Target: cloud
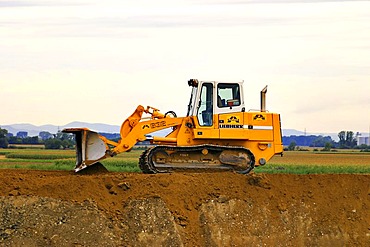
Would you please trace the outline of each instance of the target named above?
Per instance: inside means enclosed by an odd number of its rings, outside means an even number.
[[[345,2],[364,1],[362,0],[238,0],[232,1],[222,0],[216,1],[210,0],[208,1],[200,1],[202,2],[197,1],[197,3],[220,4],[266,4],[266,3],[270,4],[293,3],[316,3],[335,2]]]
[[[75,6],[82,5],[87,3],[87,1],[84,2],[83,0],[75,1],[70,0],[60,1],[56,0],[42,1],[35,1],[29,0],[31,1],[13,0],[4,0],[0,2],[0,8],[9,7],[31,7],[50,6]]]
[[[46,1],[14,1],[0,1],[0,6],[26,7],[39,6],[46,7],[30,13],[26,13],[15,19],[10,15],[6,18],[0,18],[0,25],[12,28],[14,33],[25,33],[41,37],[47,35],[51,37],[127,37],[128,28],[140,30],[144,29],[171,28],[205,28],[270,27],[298,25],[302,24],[309,25],[318,24],[330,20],[329,16],[318,13],[313,20],[310,10],[301,13],[302,7],[294,6],[287,14],[285,7],[277,9],[273,7],[266,8],[256,3],[278,3],[293,2],[300,3],[309,1],[280,0],[276,1],[267,0],[257,1],[233,1],[231,5],[226,1],[205,1],[189,3],[180,5],[175,2],[168,1],[168,7],[163,3],[167,2],[162,0],[158,6],[154,6],[147,1],[142,1],[129,5],[110,0],[104,6],[100,3],[83,0],[75,1],[70,0],[61,2],[56,0]],[[141,34],[130,32],[129,35],[137,36]],[[256,4],[252,6],[238,6],[244,4]],[[66,10],[65,6],[73,6]],[[28,28],[23,32],[17,31]],[[314,2],[328,2],[323,0]],[[96,10],[99,4],[99,11]]]

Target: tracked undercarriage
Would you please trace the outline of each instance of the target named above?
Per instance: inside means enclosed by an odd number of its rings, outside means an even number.
[[[254,167],[255,161],[255,157],[249,149],[241,147],[226,146],[222,146],[205,144],[203,145],[184,147],[172,146],[158,146],[152,147],[143,152],[139,160],[139,168],[145,173],[158,173],[169,172],[173,170],[181,170],[204,169],[204,171],[229,170],[233,170],[240,173],[245,174],[249,173]]]

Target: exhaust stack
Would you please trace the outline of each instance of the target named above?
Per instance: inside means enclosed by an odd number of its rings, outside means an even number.
[[[267,84],[262,90],[260,94],[261,98],[261,112],[266,112],[266,98],[267,88]]]

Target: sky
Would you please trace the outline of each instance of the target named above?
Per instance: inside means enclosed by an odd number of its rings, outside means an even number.
[[[162,112],[175,111],[178,116],[185,116],[191,90],[186,83],[189,79],[194,78],[205,81],[243,81],[246,109],[259,109],[259,92],[268,84],[267,111],[281,113],[282,129],[294,129],[311,133],[338,132],[342,130],[369,132],[370,124],[370,1],[280,0],[159,0],[155,1],[145,0],[128,1],[118,0],[0,0],[0,125],[20,123],[65,125],[73,121],[119,125],[140,105],[156,107]]]

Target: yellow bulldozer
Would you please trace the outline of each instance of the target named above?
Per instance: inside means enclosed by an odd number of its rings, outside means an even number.
[[[231,170],[245,174],[249,173],[255,166],[264,165],[276,154],[282,154],[283,150],[281,131],[280,115],[266,111],[266,99],[267,85],[261,92],[261,109],[246,111],[243,90],[243,82],[232,82],[200,81],[196,79],[190,79],[187,84],[191,87],[191,94],[186,117],[177,117],[175,112],[171,111],[163,114],[157,109],[149,106],[145,108],[139,105],[133,113],[122,124],[120,130],[120,138],[117,142],[110,140],[99,134],[86,128],[72,128],[64,129],[63,132],[75,134],[77,157],[75,171],[77,172],[102,160],[130,150],[139,142],[147,140],[150,133],[169,128],[170,132],[165,137],[157,136],[150,137],[150,147],[142,153],[139,159],[139,167],[145,173],[152,173],[169,172],[177,169],[184,170],[188,169]],[[144,112],[149,117],[143,118]]]

